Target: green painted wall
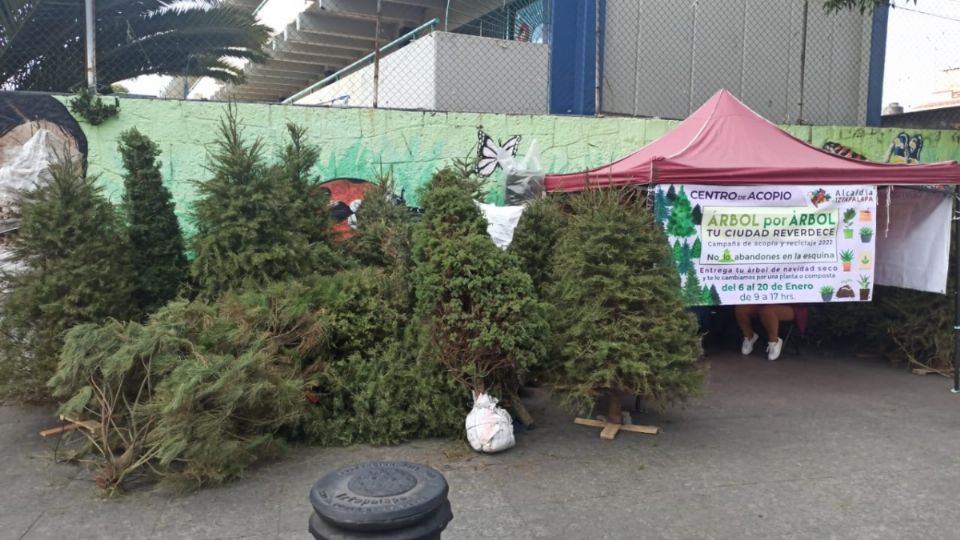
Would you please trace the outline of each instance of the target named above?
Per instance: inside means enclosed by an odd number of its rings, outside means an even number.
[[[308,127],[311,139],[322,148],[319,172],[324,179],[343,177],[375,179],[380,171],[392,171],[399,187],[406,188],[407,200],[416,204],[416,191],[436,169],[457,158],[471,158],[476,152],[478,128],[503,141],[514,135],[522,135],[519,154],[524,155],[534,139],[539,142],[545,167],[550,172],[572,172],[608,163],[658,138],[675,126],[677,122],[655,119],[533,116],[303,107],[274,104],[239,104],[237,113],[248,137],[260,137],[272,154],[283,144],[286,123],[295,122]],[[134,126],[161,145],[164,177],[177,202],[177,212],[190,232],[189,206],[195,195],[195,183],[209,176],[204,168],[225,104],[212,102],[134,99],[121,99],[121,114],[98,127],[81,122],[89,141],[90,172],[99,175],[108,194],[117,201],[122,193],[121,162],[116,149],[119,133]],[[875,161],[885,161],[890,145],[901,129],[818,126],[785,126],[791,134],[818,147],[829,141],[839,143]],[[960,131],[908,130],[909,135],[923,134],[922,162],[960,159]],[[490,199],[498,203],[503,197],[496,189]]]

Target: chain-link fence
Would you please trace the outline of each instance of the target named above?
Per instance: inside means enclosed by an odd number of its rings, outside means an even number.
[[[0,0],[0,90],[66,91],[85,86],[85,42],[83,33],[84,3],[66,0],[49,2]]]
[[[726,88],[763,116],[778,123],[806,124],[895,126],[921,128],[960,128],[960,53],[955,40],[960,27],[960,3],[956,0],[926,0],[916,3],[898,1],[862,13],[858,10],[827,12],[822,0],[768,0],[763,2],[695,0],[675,2],[652,0],[606,0],[603,35],[601,39],[600,111],[609,114],[684,119],[719,88]]]
[[[497,0],[434,2],[398,2],[369,0],[313,3],[294,15],[292,20],[277,30],[270,44],[271,58],[262,64],[248,66],[244,84],[229,85],[216,92],[215,97],[238,99],[267,99],[299,104],[455,111],[547,114],[549,46],[544,42],[546,15],[545,0]],[[271,8],[267,3],[260,10]]]
[[[596,56],[596,72],[583,74],[582,84],[594,86],[598,114],[684,119],[719,88],[727,88],[764,117],[778,123],[960,128],[960,53],[954,37],[960,28],[960,0],[926,0],[863,14],[857,10],[827,13],[821,0],[569,0],[310,0],[200,0],[170,4],[163,0],[128,2],[94,0],[98,92],[120,91],[178,99],[210,99],[446,111],[549,114],[557,71],[575,63],[576,58],[556,58],[555,45],[577,38],[551,31],[552,10],[577,9],[581,33],[595,37],[595,46],[577,51]],[[0,0],[0,85],[3,89],[68,92],[85,85],[85,0]]]
[[[763,2],[658,2],[627,0],[607,0],[602,76],[601,110],[607,113],[683,119],[720,88],[726,88],[759,113],[774,122],[791,123],[858,125],[865,121],[870,88],[870,65],[872,14],[855,12],[827,14],[819,3],[800,0],[770,0]]]

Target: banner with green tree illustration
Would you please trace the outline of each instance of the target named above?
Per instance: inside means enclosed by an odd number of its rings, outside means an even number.
[[[680,277],[682,295],[687,305],[699,305],[868,301],[872,298],[874,272],[877,187],[860,185],[823,187],[815,186],[746,186],[658,185],[652,195],[657,222],[665,230],[672,249],[673,262]]]

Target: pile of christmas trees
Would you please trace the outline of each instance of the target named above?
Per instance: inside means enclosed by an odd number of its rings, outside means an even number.
[[[591,192],[562,202],[543,200],[528,208],[509,251],[495,247],[476,203],[481,185],[464,163],[437,171],[419,196],[424,215],[418,217],[395,203],[391,178],[366,194],[353,236],[335,243],[327,233],[325,192],[316,189],[318,149],[309,144],[304,129],[288,125],[287,144],[271,160],[260,141],[245,138],[234,108],[226,113],[193,214],[197,233],[186,243],[181,235],[170,194],[162,185],[157,145],[133,129],[119,141],[126,174],[122,212],[118,212],[73,162],[53,166],[53,181],[24,196],[22,230],[12,250],[23,270],[9,277],[0,323],[0,369],[7,397],[60,400],[62,415],[95,422],[84,450],[96,456],[98,486],[117,491],[133,476],[147,475],[164,482],[193,486],[225,481],[294,441],[325,445],[364,443],[391,444],[418,437],[461,435],[472,392],[494,394],[527,426],[535,421],[519,399],[521,380],[547,381],[577,407],[589,410],[600,396],[641,395],[662,404],[697,393],[702,383],[696,327],[683,308],[672,253],[645,206],[619,192]]]

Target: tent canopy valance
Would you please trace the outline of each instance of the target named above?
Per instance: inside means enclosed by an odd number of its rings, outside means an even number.
[[[759,184],[803,184],[940,185],[960,183],[960,165],[955,161],[905,166],[867,162],[838,156],[811,146],[789,134],[753,111],[726,90],[720,90],[685,120],[664,136],[616,162],[580,173],[546,175],[546,191],[555,192],[580,191],[589,187],[616,186],[637,183],[687,183],[728,185]]]

